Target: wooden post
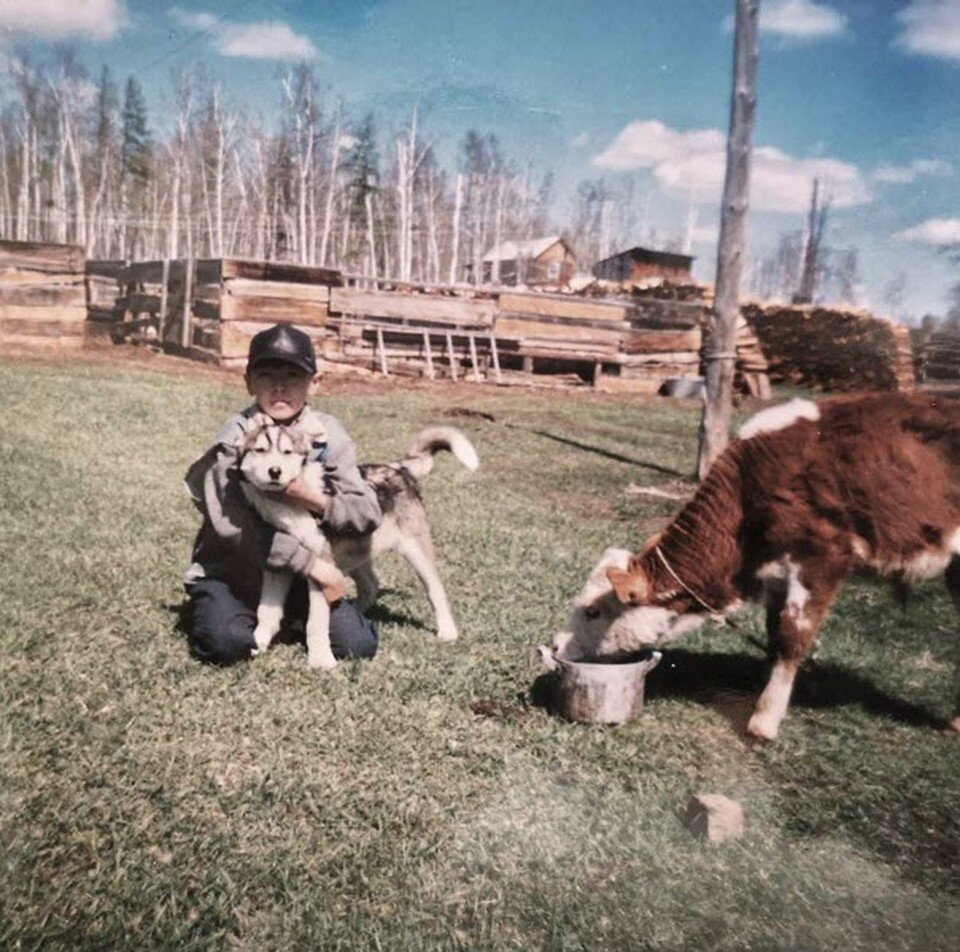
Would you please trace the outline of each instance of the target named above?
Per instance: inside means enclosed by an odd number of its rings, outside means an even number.
[[[497,347],[495,335],[491,332],[489,336],[490,344],[490,351],[494,369],[496,382],[499,384],[502,383],[502,376],[500,367]]]
[[[469,346],[473,371],[473,375],[474,381],[478,382],[482,379],[479,370],[475,336],[475,334],[471,331],[468,335]]]
[[[427,377],[432,380],[435,379],[435,375],[430,335],[428,331],[423,331],[423,338],[426,361],[427,369]]]
[[[160,307],[158,327],[158,339],[162,343],[164,338],[164,334],[167,316],[168,300],[169,267],[170,261],[166,257],[163,262],[162,270]]]
[[[376,340],[380,358],[380,365],[382,374],[386,377],[389,376],[387,358],[385,350],[385,346],[383,337],[382,328],[378,327],[376,329]]]
[[[602,374],[602,362],[595,362],[593,366],[592,375],[592,383],[595,388],[597,386]]]
[[[458,380],[456,368],[456,363],[451,332],[446,332],[446,338],[447,352],[450,368],[451,379],[454,381]]]
[[[532,374],[534,371],[534,366],[533,357],[528,355],[523,357],[522,364],[522,368],[525,373]]]
[[[745,222],[748,209],[753,117],[756,101],[756,76],[758,53],[758,26],[759,0],[736,0],[733,77],[726,165],[722,204],[714,303],[711,311],[709,336],[704,359],[706,366],[706,399],[701,425],[697,474],[702,480],[729,441],[736,354],[736,329],[739,310],[739,288],[743,265]]]
[[[192,332],[192,300],[195,259],[189,257],[185,262],[183,311],[182,312],[181,346],[185,349],[190,347]]]

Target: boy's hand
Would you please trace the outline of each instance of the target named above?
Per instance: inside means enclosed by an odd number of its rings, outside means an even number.
[[[349,583],[347,577],[332,564],[318,557],[309,573],[309,577],[321,590],[328,603],[332,605],[341,599],[347,596],[349,589]]]
[[[281,493],[286,500],[301,506],[315,513],[321,515],[325,512],[329,499],[327,494],[310,486],[301,476],[296,476]]]

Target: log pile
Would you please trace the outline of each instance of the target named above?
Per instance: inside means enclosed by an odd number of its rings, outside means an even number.
[[[960,328],[944,328],[936,331],[925,341],[921,353],[921,373],[923,381],[955,381],[960,379]]]
[[[881,390],[908,390],[916,386],[909,332],[904,327],[861,311],[851,311],[819,306],[764,305],[753,303],[744,306],[743,313],[768,358],[771,378],[830,391]]]
[[[14,347],[76,349],[84,345],[85,334],[86,302],[83,249],[77,246],[11,241],[0,241],[0,345],[5,349]]]

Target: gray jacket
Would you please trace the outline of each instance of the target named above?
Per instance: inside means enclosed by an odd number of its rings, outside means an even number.
[[[311,570],[316,554],[293,536],[273,529],[261,520],[242,492],[236,446],[259,408],[254,405],[228,419],[216,435],[213,445],[189,467],[184,481],[189,494],[204,518],[194,543],[192,562],[183,579],[188,586],[201,578],[216,578],[228,583],[238,596],[254,602],[258,597],[263,568],[305,575]],[[327,442],[314,445],[313,459],[323,463],[324,480],[330,499],[323,516],[323,525],[340,534],[363,534],[374,530],[380,523],[381,513],[374,488],[364,480],[357,466],[355,447],[342,424],[335,417],[306,407],[301,414],[314,414],[323,422]]]

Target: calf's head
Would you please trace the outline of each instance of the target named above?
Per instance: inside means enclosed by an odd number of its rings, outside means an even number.
[[[574,600],[566,627],[553,637],[553,650],[556,656],[570,660],[614,659],[662,643],[696,628],[704,620],[702,615],[677,612],[657,603],[650,581],[642,567],[640,558],[623,549],[608,548],[591,572],[586,583]]]

